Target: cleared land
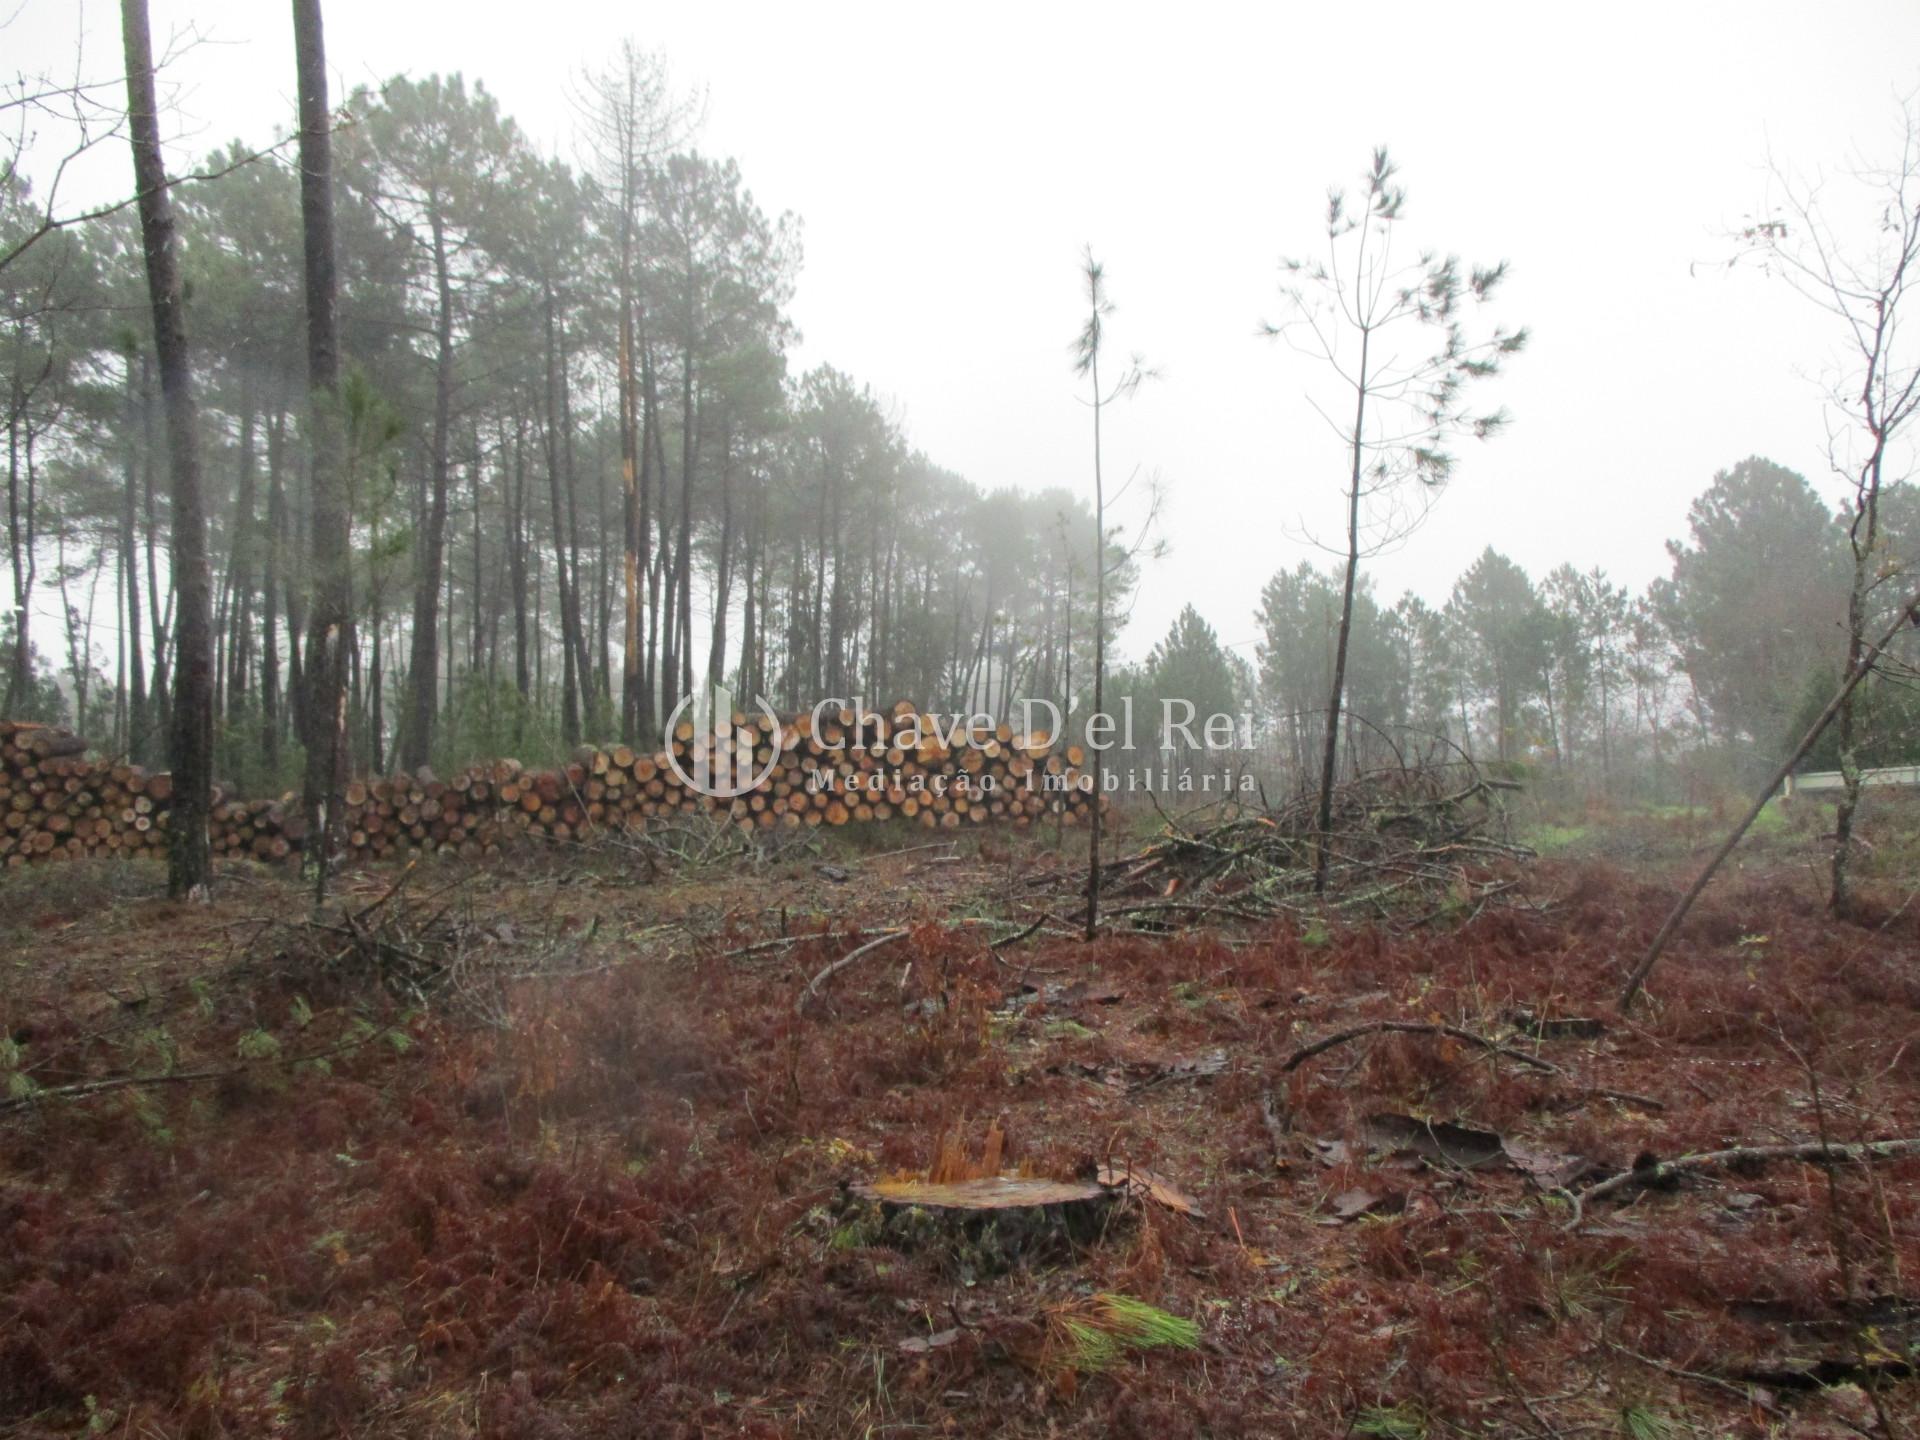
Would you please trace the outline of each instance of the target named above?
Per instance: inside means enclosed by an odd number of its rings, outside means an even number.
[[[0,1424],[17,1433],[380,1435],[1820,1435],[1911,1433],[1920,1421],[1920,1158],[1830,1164],[1754,1156],[1667,1173],[1652,1164],[1705,1151],[1920,1137],[1920,904],[1909,904],[1910,827],[1871,825],[1872,920],[1838,927],[1821,912],[1816,810],[1769,828],[1694,913],[1631,1022],[1610,1010],[1622,976],[1713,830],[1708,815],[1562,817],[1540,862],[1486,860],[1457,905],[1399,922],[1222,921],[1155,934],[1137,914],[1091,945],[1061,932],[1077,871],[1046,835],[816,837],[765,862],[538,855],[511,868],[379,867],[356,877],[321,926],[286,876],[236,866],[209,907],[168,904],[151,869],[83,862],[8,876],[0,890],[0,1012],[11,1098],[0,1113]],[[885,1180],[967,1183],[982,1170],[1036,1203],[1019,1209],[887,1204]]]

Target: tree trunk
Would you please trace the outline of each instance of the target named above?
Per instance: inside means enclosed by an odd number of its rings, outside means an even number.
[[[15,378],[11,385],[8,425],[8,535],[13,582],[15,629],[6,696],[6,711],[13,715],[21,715],[32,694],[31,623],[30,597],[34,579],[36,547],[35,522],[35,497],[31,465],[24,466],[26,483],[24,508],[21,503],[22,462],[19,435],[25,400],[20,382]]]
[[[531,683],[528,624],[527,550],[530,542],[526,487],[525,443],[525,420],[516,416],[513,447],[512,502],[508,557],[512,605],[514,613],[515,671],[516,690],[523,701],[531,701]]]
[[[586,586],[581,578],[582,568],[574,426],[571,399],[570,358],[564,312],[557,316],[556,339],[558,370],[558,394],[559,456],[569,516],[569,538],[578,678],[583,714],[591,718],[595,686],[592,639],[587,614]],[[603,533],[606,516],[602,488],[598,517]]]
[[[693,350],[690,342],[683,350],[681,476],[674,581],[677,591],[677,628],[676,650],[681,667],[680,694],[692,693],[691,636],[691,529],[693,481],[697,449],[697,421],[695,411],[695,378]]]
[[[1096,501],[1094,559],[1096,606],[1094,632],[1094,662],[1092,716],[1103,716],[1106,623],[1105,602],[1106,559],[1105,555],[1104,492],[1101,446],[1101,401],[1097,342],[1089,361],[1093,396],[1093,440]],[[1102,796],[1104,745],[1089,747],[1093,793],[1089,813],[1089,866],[1085,937],[1088,941],[1095,938],[1099,921],[1102,821],[1100,802]]]
[[[558,607],[560,612],[562,669],[560,701],[562,736],[569,746],[580,742],[581,725],[574,625],[575,604],[568,569],[567,531],[558,469],[550,462],[553,443],[548,425],[550,507]]]
[[[1838,752],[1843,786],[1836,810],[1834,846],[1830,864],[1830,912],[1837,918],[1848,919],[1853,908],[1850,867],[1853,828],[1861,793],[1861,768],[1859,764],[1855,726],[1856,698],[1851,688],[1844,693],[1835,719],[1838,731]],[[1851,539],[1853,568],[1848,599],[1848,673],[1858,666],[1866,644],[1867,601],[1875,580],[1873,570],[1878,528],[1878,505],[1885,437],[1876,433],[1874,450],[1867,463],[1868,482],[1862,489]]]
[[[263,760],[269,775],[277,775],[279,763],[281,697],[279,673],[278,593],[283,562],[285,525],[285,501],[282,468],[284,453],[284,415],[277,400],[268,425],[268,492],[267,541],[263,563],[262,596],[261,735]]]
[[[1352,442],[1348,502],[1347,551],[1342,600],[1321,765],[1314,889],[1316,896],[1325,892],[1331,860],[1333,790],[1335,785],[1340,719],[1348,657],[1359,554],[1359,515],[1364,453],[1363,429],[1367,394],[1370,331],[1363,330],[1356,384],[1357,397]]]
[[[142,238],[165,412],[171,473],[172,575],[177,607],[175,630],[176,677],[172,727],[172,801],[169,820],[169,893],[178,898],[204,888],[211,880],[209,824],[212,754],[210,588],[205,517],[201,497],[196,404],[175,245],[174,220],[160,141],[150,34],[146,0],[121,0],[129,105],[129,122]]]
[[[307,754],[303,796],[316,875],[316,902],[324,896],[328,867],[336,851],[349,752],[347,725],[347,664],[352,641],[350,501],[340,406],[330,124],[321,0],[293,0],[300,127],[299,135],[311,457],[309,493],[313,591],[299,706]],[[296,625],[289,607],[290,633]]]
[[[730,599],[731,575],[730,564],[734,541],[732,490],[732,436],[724,430],[721,437],[721,527],[716,550],[710,644],[706,681],[709,688],[725,684],[726,620]],[[716,717],[716,725],[724,723],[724,717]]]
[[[376,622],[373,629],[368,684],[368,762],[370,774],[378,775],[383,772],[384,724],[384,689],[383,642]]]
[[[305,568],[301,560],[307,545],[306,535],[311,493],[309,485],[307,493],[296,495],[290,491],[285,508],[287,543],[283,552],[283,607],[286,617],[287,670],[286,693],[291,733],[304,740],[307,725],[306,690],[302,644],[307,614],[303,593]],[[296,475],[308,473],[310,465],[296,466]]]
[[[134,515],[140,490],[140,462],[138,458],[138,431],[134,426],[141,408],[131,348],[127,353],[127,483],[121,494],[121,577],[127,608],[127,756],[138,763],[151,755],[146,714],[146,661],[140,652],[140,573],[134,541]]]
[[[623,594],[624,604],[621,733],[629,741],[642,737],[645,703],[642,655],[640,585],[646,562],[644,552],[647,542],[646,488],[643,482],[641,439],[636,411],[635,344],[631,265],[631,200],[629,196],[622,228],[619,382],[620,431],[623,490]]]
[[[571,629],[577,690],[583,715],[590,701],[592,668],[587,633],[581,577],[581,547],[577,486],[574,468],[565,372],[565,337],[562,328],[559,341],[560,370],[557,455],[566,510],[565,538],[571,614]]]
[[[429,216],[437,297],[435,402],[431,454],[430,485],[424,529],[416,548],[417,566],[408,683],[408,697],[399,764],[404,769],[414,771],[429,764],[436,715],[438,651],[439,593],[444,577],[444,554],[448,507],[450,426],[453,380],[453,303],[444,221],[436,203]]]
[[[237,727],[242,714],[252,668],[252,642],[254,579],[253,573],[257,507],[255,453],[257,427],[255,409],[251,401],[244,401],[239,444],[238,471],[228,571],[229,606],[225,698],[227,723]]]
[[[660,726],[675,707],[676,673],[672,655],[673,640],[667,623],[671,610],[670,598],[663,606],[663,576],[670,551],[669,535],[668,478],[655,367],[651,347],[642,327],[639,337],[643,409],[641,498],[643,546],[652,546],[650,527],[644,522],[650,511],[658,527],[658,545],[651,558],[643,548],[641,560],[648,590],[647,637],[644,704],[648,713]],[[647,479],[650,474],[659,484],[657,503]]]
[[[128,757],[138,764],[152,757],[150,722],[147,709],[146,676],[142,645],[142,625],[136,528],[139,476],[137,421],[141,406],[134,351],[130,348],[127,354],[127,438],[120,532],[129,677],[127,748]]]
[[[618,711],[611,708],[611,700],[614,693],[611,649],[612,605],[609,498],[606,469],[600,447],[595,445],[595,479],[598,544],[596,563],[595,639],[597,660],[596,693],[609,703],[608,722],[618,724]]]
[[[754,664],[757,643],[756,583],[758,548],[763,542],[764,522],[758,519],[743,543],[743,574],[742,578],[743,612],[738,681],[742,693],[750,701],[761,694],[763,688]]]
[[[163,609],[157,557],[159,528],[156,492],[156,456],[158,452],[151,375],[143,356],[141,389],[142,485],[143,533],[148,600],[147,609],[152,659],[149,697],[154,716],[156,746],[163,753],[165,744],[159,744],[160,714],[168,706],[168,630],[171,608]]]
[[[562,736],[568,746],[577,745],[581,737],[580,691],[585,683],[577,662],[584,649],[581,645],[577,577],[577,555],[570,555],[570,505],[563,505],[563,497],[554,298],[550,285],[544,295],[545,384],[543,429],[562,639],[563,663],[561,689]]]

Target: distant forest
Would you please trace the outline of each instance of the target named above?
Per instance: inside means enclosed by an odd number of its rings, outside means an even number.
[[[1424,754],[1436,736],[1483,761],[1530,764],[1629,794],[1669,787],[1682,760],[1721,779],[1783,756],[1834,692],[1844,648],[1850,557],[1845,524],[1798,473],[1754,457],[1719,473],[1690,506],[1688,537],[1668,543],[1672,572],[1637,595],[1600,572],[1561,565],[1539,580],[1490,547],[1470,562],[1439,609],[1410,593],[1386,604],[1361,575],[1347,680],[1353,711],[1345,744],[1358,762],[1387,763],[1398,754]],[[1201,708],[1249,707],[1266,728],[1268,759],[1293,775],[1309,771],[1320,740],[1341,598],[1339,572],[1303,564],[1275,575],[1261,592],[1256,665],[1221,647],[1213,628],[1189,607],[1142,665],[1122,674],[1114,688],[1161,714],[1160,696],[1190,697]],[[1910,639],[1864,689],[1859,764],[1920,764],[1920,711]],[[1909,553],[1920,532],[1920,492],[1905,484],[1886,488],[1881,539],[1889,554]],[[1806,768],[1837,768],[1836,739],[1830,732],[1806,759]],[[1882,593],[1881,606],[1890,617],[1904,593]]]
[[[796,374],[789,306],[802,260],[799,221],[760,208],[735,164],[698,151],[692,110],[654,58],[627,48],[579,90],[579,167],[539,153],[484,87],[455,78],[400,79],[346,97],[333,149],[353,553],[349,720],[355,770],[443,767],[498,753],[543,760],[584,739],[656,742],[663,716],[708,676],[793,709],[830,694],[1004,713],[1022,696],[1050,699],[1075,723],[1090,707],[1097,548],[1114,632],[1152,571],[1124,536],[1097,543],[1093,509],[1077,490],[986,489],[921,453],[871,385],[824,364]],[[1641,594],[1565,565],[1538,579],[1490,549],[1465,567],[1444,606],[1358,591],[1348,674],[1350,753],[1356,763],[1441,738],[1484,759],[1557,767],[1612,787],[1657,785],[1684,754],[1775,754],[1838,679],[1851,566],[1844,524],[1800,476],[1756,457],[1713,477],[1671,549],[1672,573]],[[24,174],[9,169],[0,188],[0,307],[4,305],[10,606],[0,624],[7,716],[67,722],[106,749],[164,765],[172,635],[167,459],[137,227],[130,210],[41,233],[44,209]],[[299,774],[311,506],[299,174],[291,153],[232,146],[195,168],[219,177],[176,187],[212,541],[218,773],[255,792],[286,787]],[[1156,713],[1159,696],[1254,716],[1268,765],[1297,774],[1312,769],[1330,680],[1340,576],[1301,563],[1265,584],[1254,661],[1231,652],[1192,609],[1108,690]],[[1869,686],[1864,763],[1920,760],[1920,708],[1898,670]],[[1891,486],[1883,501],[1887,543],[1910,554],[1920,521],[1910,488]],[[624,577],[630,558],[638,581],[630,628]]]

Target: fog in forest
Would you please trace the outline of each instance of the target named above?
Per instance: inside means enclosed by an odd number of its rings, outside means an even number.
[[[0,0],[0,397],[7,432],[0,586],[0,1434],[39,1437],[651,1437],[1295,1440],[1920,1435],[1920,9],[1909,0],[1829,4],[1062,6],[447,4],[361,0]]]
[[[1865,264],[1885,250],[1880,183],[1911,158],[1912,9],[1865,5],[1807,24],[1790,7],[1623,11],[1596,33],[1521,8],[1434,35],[1409,7],[1368,28],[1359,77],[1310,61],[1353,41],[1337,22],[1303,11],[1177,26],[1123,8],[1087,32],[1063,14],[951,21],[873,10],[650,14],[643,33],[615,6],[532,25],[518,7],[404,11],[343,1],[328,8],[342,336],[354,482],[351,707],[356,766],[370,769],[653,734],[681,696],[711,680],[795,709],[826,695],[994,710],[1043,697],[1073,721],[1091,708],[1096,568],[1105,570],[1110,683],[1156,717],[1164,695],[1258,720],[1264,760],[1300,768],[1316,750],[1338,650],[1352,714],[1508,759],[1653,777],[1682,753],[1770,754],[1846,666],[1848,531],[1863,448],[1848,408],[1855,337],[1785,269],[1807,232],[1766,229],[1797,201],[1817,202],[1825,241]],[[56,715],[134,755],[159,760],[171,645],[166,457],[116,92],[57,87],[119,77],[115,10],[28,0],[5,29],[15,67],[6,204],[10,505],[9,713]],[[297,762],[309,503],[291,26],[270,7],[155,4],[164,155],[176,185],[189,340],[202,394],[221,774],[269,785]],[[1323,335],[1287,261],[1340,261],[1326,218],[1330,187],[1362,203],[1380,145],[1404,200],[1391,222],[1393,285],[1423,253],[1505,268],[1495,294],[1462,293],[1470,343],[1499,328],[1526,338],[1464,404],[1440,473],[1370,446],[1352,606],[1344,605],[1353,335]],[[1107,542],[1096,548],[1089,387],[1071,368],[1090,252],[1102,267],[1108,378],[1138,359],[1146,375],[1101,410]],[[1911,545],[1908,438],[1888,443],[1878,567]],[[627,671],[625,552],[637,561],[633,671]],[[1906,755],[1892,688],[1878,758]],[[639,131],[624,191],[616,130]],[[1392,353],[1428,359],[1431,324]],[[624,440],[622,353],[635,376]]]

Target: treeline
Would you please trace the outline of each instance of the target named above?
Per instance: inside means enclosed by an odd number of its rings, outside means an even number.
[[[1468,565],[1438,608],[1409,593],[1388,605],[1360,576],[1347,678],[1350,710],[1341,741],[1351,764],[1379,764],[1448,744],[1484,761],[1522,763],[1563,772],[1625,794],[1668,788],[1681,756],[1728,775],[1779,759],[1833,693],[1844,643],[1851,562],[1844,515],[1832,513],[1803,477],[1767,460],[1752,457],[1719,474],[1690,507],[1688,537],[1668,543],[1672,571],[1637,595],[1598,571],[1560,565],[1538,580],[1491,546]],[[1221,644],[1214,628],[1189,606],[1142,665],[1115,677],[1114,692],[1135,699],[1137,764],[1157,753],[1163,699],[1191,700],[1198,713],[1251,711],[1259,724],[1259,767],[1297,778],[1311,774],[1320,752],[1341,602],[1340,574],[1304,563],[1274,575],[1262,591],[1252,663]],[[1864,688],[1857,759],[1866,766],[1920,762],[1920,709],[1911,639]],[[1908,484],[1885,492],[1879,536],[1889,583],[1875,593],[1886,614],[1904,598],[1899,558],[1920,541],[1920,495]],[[1838,769],[1837,737],[1829,735],[1807,759],[1808,768]]]
[[[348,98],[332,140],[353,550],[349,728],[359,773],[515,753],[547,759],[581,738],[653,744],[677,703],[710,677],[792,709],[832,693],[996,709],[1020,693],[1071,701],[1091,670],[1095,533],[1088,505],[1068,492],[986,491],[922,455],[873,388],[827,365],[794,374],[789,306],[801,258],[799,221],[762,209],[733,162],[700,153],[692,115],[658,59],[628,47],[579,87],[577,165],[538,151],[483,87],[455,77],[399,78]],[[0,196],[0,305],[4,305],[10,602],[1,630],[7,716],[62,720],[135,761],[163,763],[173,663],[166,457],[137,231],[125,212],[19,244],[39,213],[26,177],[9,170]],[[299,772],[304,632],[313,592],[299,178],[290,156],[250,158],[238,143],[196,167],[219,178],[176,188],[212,539],[218,772],[246,786],[279,786]],[[1109,617],[1127,608],[1135,567],[1109,546]]]
[[[793,710],[830,695],[1005,715],[1020,697],[1052,700],[1073,726],[1090,709],[1099,569],[1111,637],[1130,610],[1139,567],[1073,491],[986,490],[923,455],[873,388],[827,365],[795,374],[790,306],[802,258],[798,220],[762,209],[734,163],[699,151],[690,106],[657,59],[626,46],[579,87],[573,163],[538,151],[484,88],[456,77],[400,78],[348,97],[332,136],[345,447],[352,522],[348,729],[355,773],[460,765],[505,754],[550,762],[580,739],[655,747],[676,704],[711,678]],[[1490,548],[1465,568],[1444,604],[1381,597],[1359,572],[1340,726],[1349,765],[1432,743],[1632,784],[1661,783],[1680,753],[1776,754],[1837,681],[1854,563],[1845,526],[1800,475],[1752,458],[1713,478],[1671,550],[1672,572],[1641,593],[1567,565],[1535,578]],[[66,722],[119,756],[163,766],[174,669],[168,463],[138,235],[129,210],[37,234],[41,210],[22,170],[0,166],[0,359],[5,381],[9,601],[0,623],[6,717]],[[303,646],[314,595],[311,470],[299,176],[289,154],[231,145],[196,167],[215,178],[176,187],[211,531],[218,772],[253,794],[286,788],[298,772],[306,692]],[[1129,695],[1144,716],[1174,696],[1207,713],[1252,711],[1265,766],[1307,778],[1324,739],[1342,576],[1303,564],[1274,575],[1261,593],[1253,658],[1233,654],[1191,608],[1142,662],[1113,675],[1107,710]],[[1885,666],[1865,692],[1859,763],[1905,763],[1920,753],[1911,667]],[[1871,543],[1891,577],[1920,537],[1912,488],[1889,485]]]

